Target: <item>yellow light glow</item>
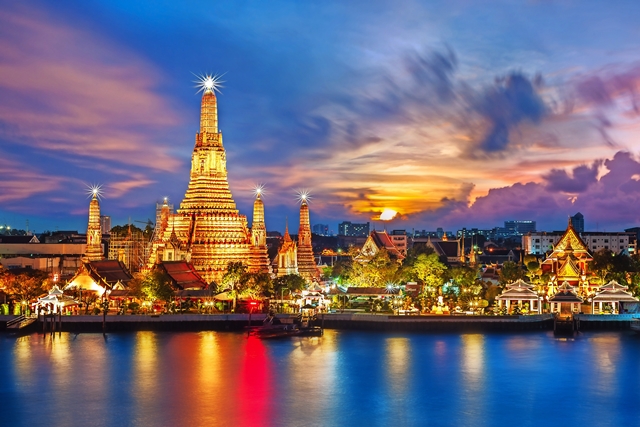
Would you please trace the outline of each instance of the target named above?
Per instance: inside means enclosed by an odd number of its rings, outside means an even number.
[[[88,185],[88,189],[87,189],[89,197],[92,198],[96,198],[100,199],[102,194],[102,185],[99,185],[95,184],[93,185]]]
[[[378,218],[382,221],[389,221],[393,219],[398,214],[395,210],[387,208],[385,208]]]
[[[265,193],[264,184],[258,184],[254,186],[254,192],[255,196],[259,198],[260,197]]]

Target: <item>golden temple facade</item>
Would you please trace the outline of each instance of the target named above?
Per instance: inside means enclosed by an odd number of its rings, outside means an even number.
[[[299,229],[298,234],[297,257],[297,262],[298,274],[304,278],[309,283],[319,281],[321,275],[314,258],[311,240],[311,233],[309,213],[309,209],[306,197],[302,196],[301,200]]]
[[[89,213],[87,235],[87,242],[85,252],[85,257],[90,261],[99,261],[103,259],[102,236],[100,217],[100,207],[98,199],[98,193],[97,189],[94,189],[89,208]]]
[[[226,154],[218,127],[217,100],[212,87],[207,87],[201,100],[200,130],[196,135],[192,158],[189,184],[184,197],[176,213],[171,213],[166,201],[162,208],[161,223],[157,226],[151,247],[150,266],[161,261],[187,260],[208,283],[219,282],[230,262],[242,262],[247,266],[249,272],[270,272],[270,268],[266,243],[266,229],[264,223],[264,209],[259,193],[254,204],[253,234],[249,229],[246,216],[239,213],[229,188],[226,164]]]

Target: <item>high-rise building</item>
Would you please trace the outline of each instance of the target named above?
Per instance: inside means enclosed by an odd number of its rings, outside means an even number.
[[[342,236],[359,237],[368,237],[370,233],[370,223],[353,223],[349,221],[344,221],[338,225],[338,235]]]
[[[584,215],[579,212],[572,216],[571,218],[571,222],[573,227],[577,233],[583,233],[584,231]]]
[[[220,281],[230,262],[242,262],[247,266],[249,272],[269,272],[269,262],[267,253],[262,247],[262,239],[249,231],[246,216],[239,213],[229,188],[226,164],[226,153],[223,146],[222,135],[218,128],[217,100],[214,92],[217,82],[211,78],[207,78],[202,81],[204,91],[201,102],[200,129],[196,135],[191,164],[190,178],[187,190],[176,214],[170,213],[166,200],[161,209],[165,209],[167,220],[156,226],[149,264],[153,264],[165,260],[185,260],[190,262],[206,282]],[[260,229],[260,218],[254,218],[254,228]]]
[[[101,231],[106,234],[110,234],[111,228],[111,220],[110,216],[102,215],[100,217]]]
[[[313,233],[318,235],[325,236],[329,235],[329,226],[324,224],[314,224],[312,228]]]
[[[504,226],[506,234],[511,235],[523,235],[532,232],[536,232],[536,221],[526,220],[513,220],[509,221],[505,221]]]

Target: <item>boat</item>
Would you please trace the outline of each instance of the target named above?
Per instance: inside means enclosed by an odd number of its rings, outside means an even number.
[[[290,337],[294,336],[305,337],[315,337],[324,335],[322,327],[313,325],[313,319],[309,318],[299,317],[295,323],[283,323],[271,312],[264,320],[262,326],[254,327],[248,327],[248,334],[263,339],[270,339]]]

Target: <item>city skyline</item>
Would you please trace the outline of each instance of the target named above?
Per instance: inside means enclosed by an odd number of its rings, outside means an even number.
[[[583,212],[587,230],[621,230],[640,223],[640,162],[636,148],[640,125],[636,94],[640,86],[639,31],[633,19],[640,6],[629,1],[612,9],[597,2],[512,4],[496,1],[483,8],[466,1],[345,4],[330,1],[320,5],[274,2],[267,8],[250,2],[241,6],[231,3],[134,7],[124,2],[56,3],[29,1],[3,6],[0,12],[0,180],[0,224],[33,229],[85,229],[89,203],[85,194],[87,185],[103,184],[102,212],[116,225],[154,217],[155,203],[166,197],[175,205],[185,196],[200,98],[194,83],[199,74],[223,74],[219,106],[228,162],[230,188],[241,212],[250,217],[254,186],[263,184],[267,230],[284,230],[285,218],[297,218],[296,190],[309,189],[311,224],[335,224],[344,221],[380,223],[377,217],[387,209],[400,213],[387,229],[493,228],[508,220],[535,220],[541,230],[563,229],[569,216]]]

